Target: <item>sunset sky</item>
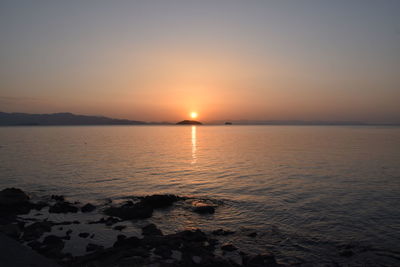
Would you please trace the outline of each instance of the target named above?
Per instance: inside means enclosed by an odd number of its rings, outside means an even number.
[[[176,121],[189,118],[190,112],[197,112],[199,121],[220,120],[353,120],[386,123],[400,123],[400,0],[320,1],[224,1],[220,0],[182,1],[163,0],[157,1],[3,1],[0,6],[0,111],[38,113],[69,112],[150,121]]]

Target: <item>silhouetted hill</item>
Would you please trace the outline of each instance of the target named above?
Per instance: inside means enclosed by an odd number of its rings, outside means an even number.
[[[180,125],[202,125],[202,123],[197,121],[191,120],[185,120],[181,121],[175,124]]]
[[[137,125],[146,124],[146,122],[140,121],[134,121],[130,120],[118,119],[109,118],[101,116],[95,116],[77,115],[70,113],[39,114],[13,113],[8,113],[0,112],[0,125],[5,125],[9,126],[16,125]]]

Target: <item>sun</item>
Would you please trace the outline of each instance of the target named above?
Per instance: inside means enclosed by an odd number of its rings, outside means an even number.
[[[191,112],[190,115],[191,118],[194,119],[198,117],[198,116],[197,112]]]

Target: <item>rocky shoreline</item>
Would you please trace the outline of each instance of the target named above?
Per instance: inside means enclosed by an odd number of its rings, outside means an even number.
[[[12,188],[6,188],[0,192],[0,232],[31,248],[47,258],[55,260],[60,266],[197,266],[284,266],[277,262],[274,255],[269,250],[261,254],[249,254],[241,251],[234,244],[221,242],[220,237],[232,235],[236,231],[225,229],[216,229],[210,232],[205,232],[199,229],[189,229],[165,235],[155,224],[150,223],[142,227],[140,236],[127,236],[121,233],[113,244],[107,247],[90,241],[86,247],[86,254],[77,256],[64,252],[65,243],[70,240],[73,232],[71,226],[76,225],[87,224],[89,228],[95,225],[120,231],[127,227],[118,223],[148,219],[152,217],[154,211],[171,208],[174,203],[190,200],[192,212],[202,215],[213,214],[218,209],[218,205],[204,200],[194,199],[173,195],[153,195],[128,198],[120,203],[115,203],[111,200],[104,206],[97,206],[90,203],[68,202],[63,195],[51,195],[47,199],[34,202],[22,189]],[[100,219],[83,221],[75,220],[58,222],[47,219],[26,218],[22,217],[29,213],[36,212],[40,213],[44,210],[50,214],[64,214],[75,213],[90,214],[95,211],[103,215]],[[89,231],[77,233],[81,239],[91,239],[95,234]],[[254,238],[258,233],[252,232],[247,235]],[[60,234],[55,234],[51,231],[56,228]]]

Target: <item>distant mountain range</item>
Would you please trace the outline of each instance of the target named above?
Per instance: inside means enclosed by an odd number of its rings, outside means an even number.
[[[100,116],[95,116],[77,115],[70,113],[39,114],[13,113],[8,113],[0,112],[0,125],[6,126],[27,125],[93,125],[141,125],[146,124],[146,122],[121,119],[116,119]]]
[[[96,116],[80,115],[69,113],[39,114],[15,113],[10,113],[0,112],[0,126],[32,126],[39,125],[37,126],[64,125],[172,125],[176,123],[168,122],[148,122],[132,120],[110,118],[102,116]],[[357,121],[311,121],[289,120],[267,120],[263,121],[259,120],[216,120],[214,121],[209,121],[203,124],[212,125],[222,125],[226,124],[239,125],[389,125],[387,126],[394,125],[398,126],[400,124],[380,124],[368,123]],[[183,121],[176,124],[194,124],[189,121]]]

